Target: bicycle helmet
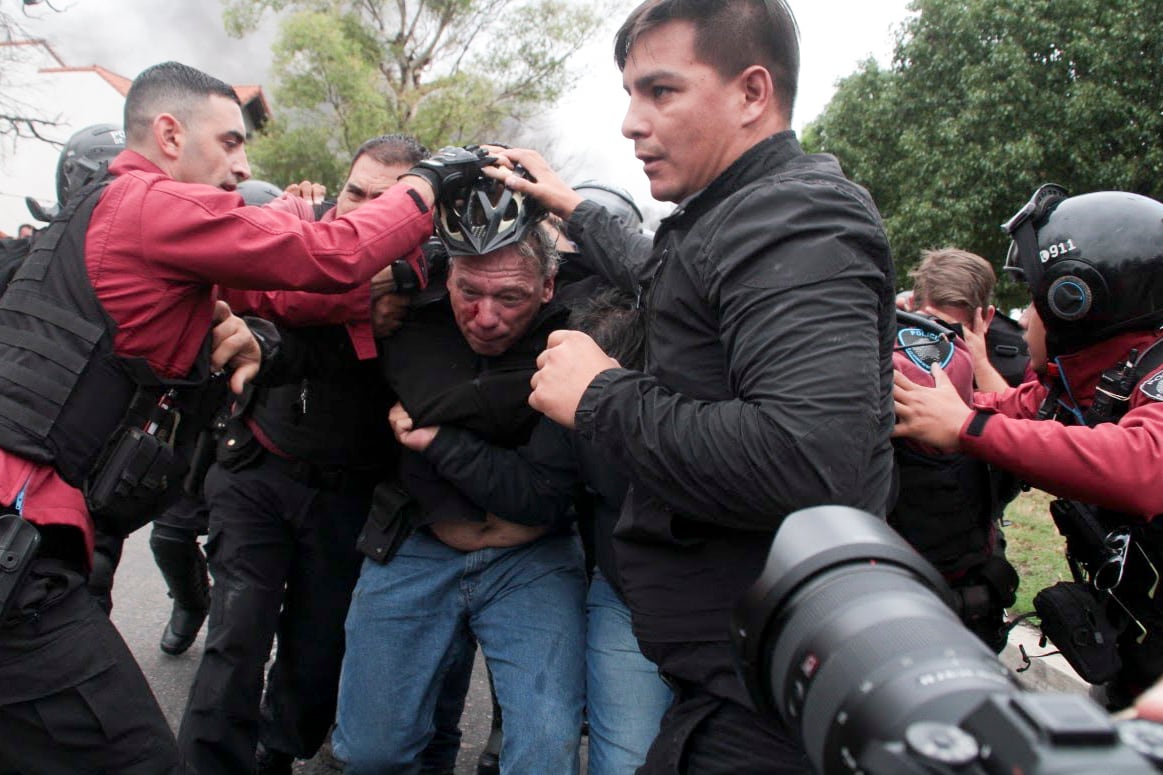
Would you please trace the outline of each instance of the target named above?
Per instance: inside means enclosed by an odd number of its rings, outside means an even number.
[[[506,187],[503,182],[482,176],[463,187],[450,192],[438,203],[436,215],[436,233],[451,256],[487,254],[520,241],[534,225],[545,217],[546,211],[536,200]],[[524,176],[526,171],[519,167],[512,173]]]

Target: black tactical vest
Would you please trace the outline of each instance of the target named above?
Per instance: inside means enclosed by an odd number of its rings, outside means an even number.
[[[148,426],[150,411],[168,390],[175,389],[170,401],[180,414],[196,405],[209,374],[209,336],[188,380],[174,380],[158,377],[143,359],[116,356],[112,344],[117,327],[96,298],[84,260],[84,242],[91,215],[109,178],[85,186],[36,238],[31,250],[0,298],[0,448],[39,463],[51,463],[66,482],[81,489],[107,443],[124,425]],[[177,433],[196,433],[205,423],[192,419],[178,423]]]
[[[949,578],[981,564],[992,555],[996,536],[993,526],[997,494],[989,467],[984,463],[961,453],[945,454],[921,452],[898,440],[893,440],[898,488],[896,503],[887,520],[914,548]],[[921,315],[898,312],[898,328],[903,331],[921,330],[940,338],[931,341],[918,336],[910,354],[925,362],[947,363],[952,354],[954,332],[938,322]]]

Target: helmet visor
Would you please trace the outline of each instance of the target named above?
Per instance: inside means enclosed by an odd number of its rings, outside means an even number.
[[[1038,285],[1042,276],[1044,263],[1048,256],[1043,257],[1038,247],[1037,229],[1061,201],[1069,196],[1064,188],[1056,184],[1044,184],[1036,190],[1030,200],[1000,227],[1012,238],[1003,269],[1032,288]]]

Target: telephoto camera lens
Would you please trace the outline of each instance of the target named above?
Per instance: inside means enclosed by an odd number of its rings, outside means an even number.
[[[778,715],[801,739],[815,772],[825,774],[897,775],[901,773],[1151,773],[1155,769],[1120,742],[1115,726],[1101,710],[1084,696],[1025,693],[989,648],[964,627],[950,606],[951,594],[941,575],[881,519],[850,507],[822,506],[789,514],[779,529],[762,575],[740,602],[732,617],[732,634],[743,679],[760,711]]]

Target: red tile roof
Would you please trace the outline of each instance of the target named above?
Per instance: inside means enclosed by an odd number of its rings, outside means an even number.
[[[123,97],[127,96],[132,80],[109,70],[99,65],[80,67],[67,66],[45,39],[27,39],[25,40],[0,40],[0,47],[13,46],[40,46],[61,66],[41,68],[38,72],[47,73],[91,72],[98,75]],[[270,106],[261,85],[239,85],[232,87],[244,107],[257,99],[263,116],[271,116]]]
[[[47,73],[92,72],[97,74],[118,92],[122,97],[126,96],[132,81],[127,78],[98,65],[93,65],[86,67],[73,67],[43,68],[38,72]]]

